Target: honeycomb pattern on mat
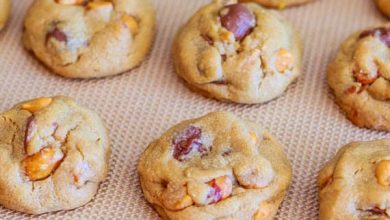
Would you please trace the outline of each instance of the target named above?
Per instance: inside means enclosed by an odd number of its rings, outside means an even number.
[[[390,138],[390,133],[371,131],[354,127],[342,114],[334,102],[325,81],[325,73],[327,62],[334,56],[338,46],[350,33],[385,20],[376,10],[371,1],[363,0],[348,1],[332,0],[320,0],[308,5],[287,10],[282,13],[288,17],[301,32],[305,46],[304,67],[305,75],[280,98],[267,104],[250,106],[220,103],[203,97],[189,91],[174,73],[170,55],[172,41],[177,28],[206,0],[188,1],[166,0],[153,0],[158,12],[158,34],[153,51],[140,68],[124,74],[99,80],[68,80],[52,74],[23,49],[21,43],[21,36],[23,16],[31,0],[13,1],[13,15],[8,26],[0,35],[0,110],[6,110],[15,103],[38,96],[62,94],[73,96],[81,103],[99,112],[108,124],[113,142],[113,154],[111,158],[111,169],[109,177],[102,185],[95,199],[83,207],[72,211],[41,215],[33,217],[0,208],[0,219],[104,219],[108,218],[125,219],[158,219],[157,215],[143,198],[136,172],[136,164],[139,156],[147,145],[164,131],[181,120],[196,117],[215,110],[225,110],[233,112],[242,117],[256,121],[266,126],[283,142],[294,169],[294,177],[293,184],[278,214],[278,219],[315,219],[318,214],[317,193],[315,183],[315,179],[322,164],[334,154],[338,147],[353,140],[369,140],[379,138]]]

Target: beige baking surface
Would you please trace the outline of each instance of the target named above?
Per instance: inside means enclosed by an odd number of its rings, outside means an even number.
[[[107,181],[103,183],[95,199],[83,207],[72,211],[40,215],[41,219],[158,219],[157,215],[145,201],[142,195],[136,172],[137,161],[144,148],[164,131],[181,120],[199,116],[211,111],[220,110],[231,111],[242,117],[256,121],[266,126],[283,142],[294,169],[294,177],[293,184],[280,210],[279,219],[316,219],[318,206],[315,179],[318,171],[324,162],[332,156],[339,146],[354,140],[369,140],[379,138],[390,138],[390,133],[371,131],[357,128],[347,121],[334,103],[325,81],[325,71],[327,63],[335,53],[340,43],[352,32],[385,20],[376,10],[371,0],[323,0],[297,8],[289,9],[283,12],[295,25],[302,35],[305,45],[304,76],[286,92],[283,97],[264,105],[247,105],[225,104],[205,98],[189,91],[174,73],[170,55],[172,39],[178,27],[200,6],[207,1],[199,0],[154,0],[158,15],[158,33],[154,48],[146,62],[138,69],[118,76],[97,80],[68,80],[52,74],[25,51],[21,45],[22,19],[31,0],[15,0],[13,6],[13,15],[9,25],[0,35],[0,109],[5,110],[20,101],[34,97],[61,94],[69,95],[100,113],[107,123],[110,130],[113,143],[110,174]],[[22,219],[30,216],[0,208],[0,219]]]

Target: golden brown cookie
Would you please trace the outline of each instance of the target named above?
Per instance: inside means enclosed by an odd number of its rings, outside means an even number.
[[[150,50],[155,33],[155,12],[149,0],[106,0],[35,0],[28,11],[25,20],[24,45],[29,50],[41,61],[56,73],[66,77],[77,78],[89,78],[109,76],[125,72],[139,65]]]
[[[386,24],[381,26],[367,29],[354,34],[345,41],[341,47],[334,61],[329,65],[328,74],[328,82],[335,94],[337,102],[346,113],[347,117],[357,126],[390,131],[390,28],[390,24]]]
[[[201,8],[178,32],[175,39],[173,49],[173,56],[177,74],[187,82],[189,87],[202,94],[221,100],[249,104],[267,102],[281,95],[287,88],[301,73],[301,49],[299,37],[287,21],[274,11],[267,10],[256,4],[252,3],[239,4],[235,1],[226,1],[218,0]]]
[[[150,144],[141,157],[138,167],[142,189],[146,198],[165,220],[191,220],[226,219],[256,220],[273,219],[286,193],[291,181],[291,166],[279,142],[266,130],[257,124],[239,118],[230,113],[224,112],[214,112],[200,118],[185,121],[171,128],[157,140]]]
[[[330,161],[326,165],[321,171],[318,178],[318,183],[320,198],[320,220],[386,220],[390,219],[390,140],[377,140],[379,141],[361,142],[355,142],[342,147],[335,157]]]
[[[287,7],[295,6],[303,4],[314,1],[315,0],[238,0],[241,2],[255,2],[260,4],[266,7],[270,7],[279,9],[283,9]]]
[[[10,0],[0,0],[0,30],[2,30],[6,24],[7,21],[9,16],[10,12],[11,3]]]
[[[50,98],[46,97],[28,101],[17,105],[8,111],[0,114],[0,204],[5,207],[14,210],[31,214],[39,214],[53,211],[74,209],[83,205],[90,201],[96,193],[100,183],[104,180],[108,173],[108,163],[110,152],[110,146],[108,134],[103,122],[97,114],[77,104],[71,98],[59,96]]]
[[[378,8],[385,16],[390,17],[390,1],[386,0],[374,0]]]

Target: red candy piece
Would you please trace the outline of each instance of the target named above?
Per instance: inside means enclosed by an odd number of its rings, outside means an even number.
[[[390,28],[376,28],[374,29],[365,31],[361,33],[359,37],[360,39],[371,36],[377,38],[382,41],[382,42],[388,46],[390,46]]]
[[[201,129],[193,126],[192,126],[190,127],[189,127],[176,137],[174,138],[173,143],[174,148],[173,157],[178,160],[181,161],[189,159],[187,155],[194,151],[196,151],[202,154],[206,152],[207,151],[203,146],[202,142],[201,141],[201,136],[202,132]]]
[[[209,203],[210,204],[216,203],[230,196],[232,192],[232,183],[231,179],[227,176],[223,176],[216,178],[208,182],[208,186],[209,185],[211,190],[210,191],[208,195]]]
[[[216,203],[223,199],[223,193],[221,188],[216,184],[216,180],[215,179],[213,180],[208,184],[212,187],[213,190],[211,191],[210,192],[208,196],[209,198],[213,198],[212,199],[211,203]]]
[[[354,76],[356,80],[364,85],[369,85],[373,83],[378,78],[378,74],[374,75],[371,75],[367,73],[365,73],[361,71],[355,71],[354,74]]]
[[[26,147],[29,141],[30,142],[37,128],[36,127],[35,117],[34,116],[30,116],[27,120],[26,130],[25,134],[25,138],[24,143]]]
[[[47,33],[46,40],[50,40],[48,39],[53,38],[60,42],[64,42],[67,43],[68,39],[67,35],[62,31],[56,27],[53,30]]]
[[[374,208],[367,210],[369,212],[375,215],[387,215],[386,212],[386,210],[381,209],[377,207],[374,207]]]

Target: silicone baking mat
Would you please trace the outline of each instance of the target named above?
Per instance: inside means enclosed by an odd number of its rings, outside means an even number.
[[[121,75],[102,79],[84,80],[70,80],[52,74],[23,49],[21,39],[23,18],[31,0],[13,0],[12,17],[8,26],[0,35],[0,110],[5,110],[20,101],[40,96],[48,96],[62,94],[72,96],[79,102],[95,110],[104,118],[111,133],[113,151],[110,162],[110,175],[101,186],[95,198],[85,206],[74,210],[36,216],[26,215],[0,208],[0,219],[23,219],[28,218],[53,219],[160,219],[156,213],[143,198],[136,171],[136,165],[140,155],[148,144],[173,125],[183,120],[200,116],[210,111],[225,110],[262,124],[281,140],[293,165],[294,175],[293,183],[279,211],[278,219],[316,219],[318,214],[316,179],[317,174],[322,165],[332,156],[340,146],[351,141],[368,140],[382,138],[390,138],[390,133],[373,131],[354,127],[344,116],[336,105],[326,83],[325,76],[327,63],[333,58],[339,45],[349,34],[360,29],[386,21],[377,11],[371,0],[318,0],[311,4],[282,11],[301,33],[304,44],[304,74],[282,97],[263,105],[245,105],[221,103],[201,96],[188,90],[174,72],[171,57],[171,44],[177,29],[207,0],[153,0],[157,12],[158,32],[153,49],[147,59],[140,68]]]

